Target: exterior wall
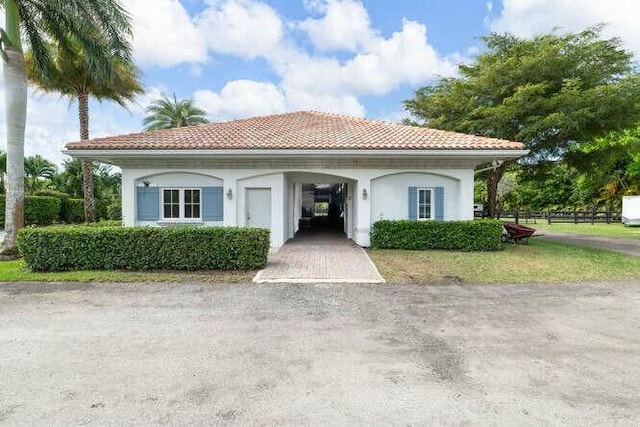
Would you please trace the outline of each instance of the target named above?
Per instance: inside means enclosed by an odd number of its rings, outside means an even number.
[[[450,220],[469,219],[462,207],[464,202],[461,198],[461,179],[432,173],[413,173],[396,173],[380,177],[373,180],[371,194],[372,198],[371,211],[373,222],[383,219],[408,219],[408,188],[412,186],[432,188],[439,187],[444,187],[444,220]]]
[[[122,164],[122,197],[123,221],[125,225],[159,225],[154,222],[137,222],[136,217],[136,186],[144,185],[143,180],[154,186],[203,187],[209,185],[223,186],[224,208],[223,222],[205,222],[206,225],[244,226],[246,222],[246,188],[271,188],[271,246],[278,247],[295,234],[300,213],[302,183],[315,182],[344,182],[348,183],[347,215],[345,227],[347,235],[361,246],[369,246],[370,225],[381,218],[390,219],[407,218],[407,190],[409,186],[430,187],[441,186],[445,188],[444,220],[473,219],[473,167],[416,169],[412,170],[393,168],[365,168],[362,163],[358,168],[307,168],[291,165],[285,168],[271,168],[263,162],[256,161],[256,168],[209,167],[187,168],[164,166],[160,168],[128,167]],[[227,197],[231,189],[231,198]]]

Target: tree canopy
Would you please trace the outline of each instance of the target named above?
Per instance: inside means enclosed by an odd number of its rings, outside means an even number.
[[[154,101],[146,110],[147,114],[143,121],[146,130],[156,130],[180,127],[209,123],[205,111],[195,106],[192,100],[187,99],[181,100],[177,100],[175,93],[172,99],[166,96]]]
[[[40,89],[49,92],[57,92],[78,102],[78,111],[80,134],[80,140],[89,139],[89,97],[92,96],[99,100],[110,100],[126,107],[127,101],[132,101],[136,95],[143,92],[143,88],[139,80],[139,71],[133,63],[115,55],[109,59],[109,67],[103,68],[92,67],[90,63],[91,57],[78,43],[73,40],[64,44],[57,41],[48,42],[48,49],[51,53],[48,77],[42,74],[36,65],[34,54],[30,51],[25,55],[27,75],[30,82]],[[91,162],[84,160],[82,164],[84,189],[84,199],[85,221],[90,222],[96,219],[92,166]]]
[[[0,0],[0,7],[5,13],[5,27],[0,30],[0,52],[4,61],[7,140],[7,158],[5,220],[5,235],[2,252],[12,254],[17,252],[16,239],[18,229],[24,225],[24,138],[26,122],[27,93],[25,63],[22,42],[26,41],[33,54],[34,63],[45,81],[51,79],[51,53],[48,46],[49,41],[58,42],[63,50],[70,50],[74,44],[85,51],[89,70],[111,70],[114,57],[128,63],[132,57],[130,38],[132,31],[129,16],[118,0]]]
[[[581,32],[563,35],[547,34],[528,39],[522,39],[510,34],[492,34],[482,38],[486,49],[476,57],[474,63],[459,65],[459,77],[441,79],[432,85],[418,89],[413,99],[405,101],[405,107],[411,114],[413,124],[523,142],[530,153],[522,162],[531,163],[562,157],[571,148],[616,131],[621,131],[640,122],[640,77],[634,68],[631,53],[623,49],[619,38],[603,39],[601,35],[602,27],[596,26]],[[491,216],[495,211],[498,183],[509,166],[507,162],[497,168],[487,172],[487,203]]]

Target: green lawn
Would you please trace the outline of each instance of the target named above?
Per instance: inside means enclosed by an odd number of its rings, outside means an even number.
[[[510,283],[539,283],[617,280],[640,277],[640,258],[608,251],[545,241],[538,239],[531,239],[529,245],[505,245],[505,250],[493,252],[474,252],[470,253],[442,251],[371,250],[369,254],[383,276],[389,283],[408,283],[435,284],[456,282],[497,284]]]
[[[53,282],[63,281],[74,282],[177,282],[194,281],[212,283],[245,283],[251,281],[256,272],[252,271],[199,271],[193,272],[159,271],[142,272],[138,271],[75,271],[46,273],[42,272],[32,272],[27,268],[22,260],[0,261],[0,282],[32,281]]]
[[[538,229],[542,234],[546,230],[564,232],[576,233],[610,237],[619,238],[627,238],[640,239],[640,227],[636,226],[626,227],[619,223],[611,224],[587,224],[555,223],[549,224],[545,221],[538,221],[536,225],[531,222],[527,223],[521,220],[520,224]]]

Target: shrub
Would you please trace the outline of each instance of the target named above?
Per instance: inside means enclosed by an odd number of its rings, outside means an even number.
[[[25,225],[49,225],[59,220],[61,205],[61,201],[57,197],[39,196],[26,196],[24,200],[24,215]],[[5,213],[5,196],[0,196],[0,226],[4,227]]]
[[[84,210],[84,199],[67,198],[63,198],[61,201],[61,207],[60,220],[66,223],[71,224],[83,223],[85,221]]]
[[[456,221],[439,222],[441,221],[384,220],[374,223],[371,234],[371,246],[375,249],[402,249],[411,250],[440,249],[470,251],[479,251],[498,250],[501,246],[500,240],[503,230],[502,222],[496,220],[490,219],[486,220]]]
[[[54,197],[38,196],[32,196],[28,197],[25,197],[24,206],[24,217],[25,225],[30,225],[34,224],[41,225],[49,225],[58,220],[60,215],[60,209],[61,203],[60,199]]]
[[[128,269],[133,270],[167,269],[176,270],[220,269],[250,269],[263,268],[266,264],[269,247],[269,231],[265,229],[220,227],[130,227],[71,226],[24,229],[20,230],[18,236],[18,247],[26,263],[32,270],[39,271]]]
[[[112,220],[121,220],[122,218],[122,209],[120,200],[115,200],[113,201],[107,205],[107,219]]]
[[[83,199],[73,198],[68,194],[63,192],[48,189],[46,190],[40,190],[35,194],[38,196],[54,197],[60,199],[61,204],[60,207],[60,214],[58,219],[62,222],[69,224],[74,223],[83,223],[85,219],[84,216],[84,203]]]
[[[88,227],[122,227],[122,221],[120,220],[101,220],[97,222],[87,223],[83,224],[83,226]]]
[[[35,196],[43,196],[60,198],[61,199],[65,198],[69,198],[72,196],[68,194],[60,191],[49,189],[45,189],[43,190],[39,190],[34,193]]]

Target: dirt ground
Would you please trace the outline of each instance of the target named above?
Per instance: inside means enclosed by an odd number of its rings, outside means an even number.
[[[636,425],[640,422],[640,284],[605,284],[510,286],[286,285],[110,284],[0,284],[0,424],[94,425],[111,424],[415,424],[605,424]]]

